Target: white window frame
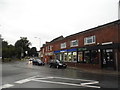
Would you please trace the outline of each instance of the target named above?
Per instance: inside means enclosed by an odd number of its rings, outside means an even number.
[[[66,42],[62,43],[61,42],[60,47],[61,49],[66,48]]]
[[[46,51],[48,51],[48,48],[46,46]]]
[[[52,51],[52,46],[50,46],[50,51]]]
[[[74,47],[78,46],[78,40],[74,40],[70,41],[70,47]],[[72,44],[75,42],[77,42],[77,44],[75,45]]]
[[[42,52],[44,55],[44,49],[43,47]]]
[[[85,37],[84,40],[84,45],[87,45],[96,43],[96,36],[94,34],[93,36]],[[89,40],[92,39],[92,42],[88,43],[87,41]]]

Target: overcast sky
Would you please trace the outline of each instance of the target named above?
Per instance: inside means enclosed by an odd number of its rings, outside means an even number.
[[[118,1],[120,0],[0,0],[0,34],[2,34],[2,38],[4,38],[4,40],[8,41],[9,44],[13,44],[22,37],[27,37],[30,42],[31,42],[33,47],[37,47],[37,50],[41,44],[41,47],[46,41],[50,41],[55,38],[61,35],[66,36],[95,27],[107,23],[114,21],[118,19]]]

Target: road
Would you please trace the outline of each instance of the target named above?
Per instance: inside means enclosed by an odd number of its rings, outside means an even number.
[[[18,61],[14,62],[4,63],[2,65],[2,86],[1,84],[0,88],[118,88],[118,76],[116,75],[103,75],[91,73],[85,72],[75,69],[69,68],[63,69],[49,68],[48,65],[42,66],[35,66],[31,64],[28,63],[28,61]]]

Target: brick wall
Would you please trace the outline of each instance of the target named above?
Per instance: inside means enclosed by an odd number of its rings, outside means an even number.
[[[106,42],[118,42],[117,37],[118,39],[118,32],[115,24],[113,23],[108,25],[101,27],[95,28],[81,33],[66,37],[65,39],[58,41],[53,44],[54,48],[54,52],[56,50],[60,50],[61,49],[60,46],[61,43],[66,42],[67,44],[67,48],[65,49],[70,49],[71,48],[70,45],[70,41],[78,39],[77,40],[80,42],[78,44],[80,45],[76,47],[72,47],[75,48],[80,47],[84,47],[84,38],[87,37],[95,35],[96,37],[96,43],[94,44],[92,44],[89,46],[94,45],[98,43],[101,43],[99,44]]]

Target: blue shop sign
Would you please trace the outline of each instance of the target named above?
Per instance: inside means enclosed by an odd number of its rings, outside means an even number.
[[[56,51],[53,52],[55,53],[60,53],[60,50]]]
[[[59,51],[61,52],[67,52],[67,49],[63,50]]]
[[[75,48],[73,49],[69,49],[66,51],[70,52],[77,51],[77,49]]]
[[[67,49],[63,50],[54,51],[54,53],[66,52],[67,52]]]

